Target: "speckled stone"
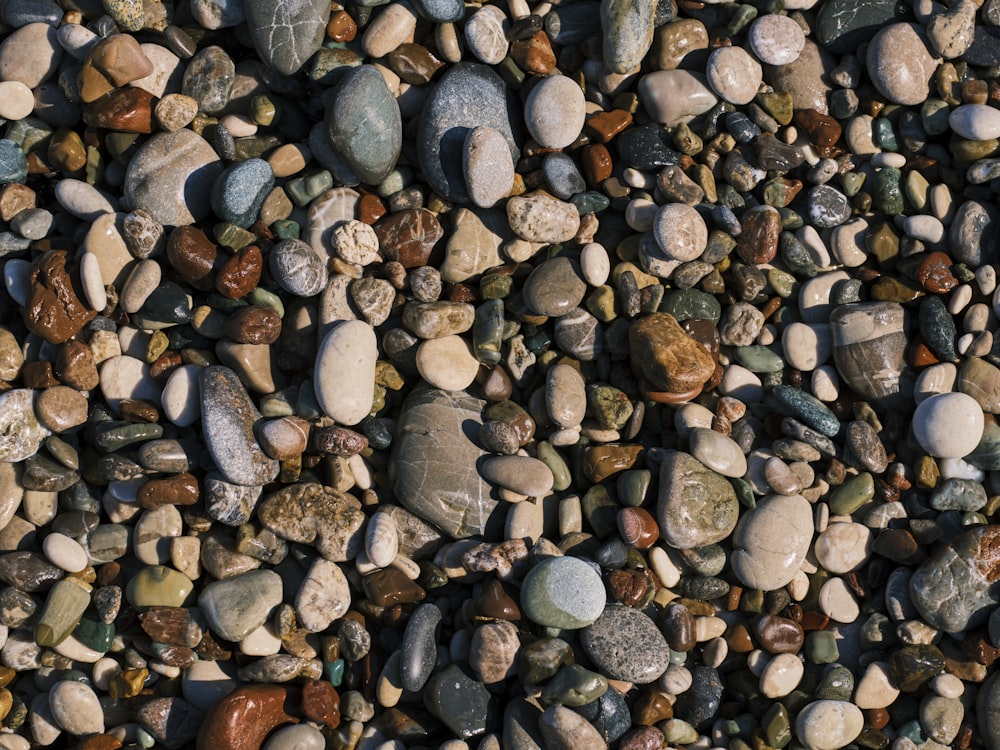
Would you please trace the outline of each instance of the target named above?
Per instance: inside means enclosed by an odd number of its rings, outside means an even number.
[[[662,461],[660,471],[660,490],[657,508],[657,517],[664,542],[676,549],[691,549],[718,542],[728,537],[736,525],[739,517],[739,505],[735,491],[729,481],[688,454],[672,450]]]
[[[607,607],[597,621],[584,629],[581,635],[581,643],[586,653],[602,672],[610,678],[641,684],[647,684],[657,679],[669,666],[669,650],[666,641],[653,621],[643,613],[631,608],[620,605],[612,605]]]

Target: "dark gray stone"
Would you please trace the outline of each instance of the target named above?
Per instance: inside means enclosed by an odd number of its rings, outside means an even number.
[[[855,53],[859,45],[869,41],[878,30],[892,22],[904,20],[907,15],[907,6],[898,0],[876,0],[860,3],[849,0],[827,0],[819,6],[816,22],[816,30],[817,40],[827,49],[835,54]]]
[[[697,729],[704,730],[716,715],[720,707],[723,690],[723,683],[718,670],[703,666],[698,666],[691,669],[692,677],[692,686],[680,696],[674,706],[674,717],[686,721]]]
[[[328,99],[325,122],[326,133],[331,147],[360,179],[367,184],[378,184],[391,172],[399,156],[402,143],[402,124],[399,106],[387,86],[383,77],[374,66],[364,65],[347,72],[338,84],[335,94]]]
[[[436,23],[453,23],[462,19],[464,14],[464,3],[460,0],[412,0],[412,4],[420,15]]]
[[[400,669],[401,685],[406,690],[415,692],[423,689],[435,667],[437,655],[437,628],[442,619],[441,610],[433,604],[421,604],[414,611],[406,625],[401,651]]]
[[[417,155],[423,173],[431,187],[448,200],[465,203],[469,199],[462,168],[465,139],[470,130],[481,125],[489,126],[503,135],[511,149],[511,158],[516,162],[520,156],[518,144],[519,134],[512,129],[521,123],[520,107],[498,74],[488,67],[477,63],[460,63],[453,66],[440,80],[427,100],[421,119],[417,139]]]
[[[322,0],[244,0],[247,23],[256,49],[262,60],[283,75],[294,75],[321,46],[330,12],[329,3]]]

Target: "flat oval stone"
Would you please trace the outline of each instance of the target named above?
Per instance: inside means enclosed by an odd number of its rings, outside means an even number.
[[[537,314],[552,317],[557,317],[568,314],[582,302],[588,287],[583,280],[577,264],[565,256],[559,256],[539,264],[532,272],[524,283],[523,292],[525,304]]]
[[[520,603],[526,616],[540,625],[564,629],[584,628],[598,620],[605,608],[606,596],[603,582],[592,566],[577,558],[568,556],[547,558],[528,571],[522,584]]]
[[[400,662],[400,675],[402,688],[411,691],[420,691],[425,685],[435,666],[437,652],[436,647],[437,631],[442,619],[441,610],[433,604],[420,604],[415,609],[404,630]]]
[[[235,163],[220,174],[213,184],[211,197],[213,210],[219,218],[246,229],[258,218],[261,206],[274,185],[274,175],[269,164],[262,159],[254,158]]]
[[[329,278],[324,258],[317,254],[308,243],[297,239],[288,239],[275,244],[269,255],[269,264],[272,275],[285,291],[300,297],[311,297],[320,293],[326,288]]]
[[[314,385],[319,405],[327,415],[343,425],[355,425],[368,415],[371,410],[374,398],[373,388],[378,351],[374,328],[362,321],[347,321],[331,329],[323,339],[317,355],[314,376]]]
[[[544,148],[563,148],[575,141],[583,127],[586,113],[583,91],[575,81],[563,75],[553,75],[542,79],[540,83],[533,87],[525,102],[524,116],[529,133]]]
[[[812,542],[813,522],[811,505],[801,495],[771,495],[766,497],[740,519],[732,536],[733,551],[730,559],[734,574],[747,587],[768,591],[787,585],[798,571]]]
[[[255,48],[262,59],[282,75],[290,76],[297,73],[322,44],[330,10],[322,0],[294,0],[287,2],[280,0],[244,0],[246,19]]]
[[[850,744],[860,735],[864,726],[864,716],[859,708],[850,702],[833,700],[819,700],[808,704],[798,714],[795,724],[795,734],[808,750],[837,750]]]
[[[1000,538],[1000,527],[991,525],[971,528],[960,533],[941,547],[912,574],[909,586],[910,598],[924,620],[936,628],[953,633],[982,624],[998,602],[996,587],[996,552]]]
[[[486,459],[481,465],[481,474],[488,481],[498,486],[528,497],[543,497],[552,491],[554,478],[551,471],[546,464],[537,459],[524,456],[498,456]]]
[[[982,141],[1000,138],[1000,110],[984,104],[963,104],[952,110],[949,116],[949,125],[956,134],[963,138]]]
[[[456,539],[482,534],[488,538],[497,533],[502,522],[497,501],[491,498],[491,486],[480,477],[476,463],[487,453],[478,446],[477,436],[485,403],[460,391],[450,392],[434,389],[417,389],[406,399],[398,420],[389,471],[397,498],[410,511]]]
[[[395,166],[402,144],[402,124],[399,107],[382,76],[374,66],[362,65],[345,74],[328,102],[325,120],[326,135],[332,148],[364,183],[375,185],[383,181]]]
[[[736,526],[739,516],[739,505],[735,491],[729,481],[688,454],[678,451],[671,451],[665,456],[660,469],[660,489],[657,507],[657,517],[664,542],[676,549],[690,549],[715,543],[727,538]]]
[[[268,570],[255,570],[240,575],[209,583],[198,596],[198,605],[213,632],[227,640],[238,642],[265,623],[271,611],[282,602],[282,579],[275,572]]]
[[[911,23],[896,23],[881,29],[872,39],[867,48],[867,69],[872,82],[881,93],[893,102],[906,105],[919,105],[928,98],[930,81],[942,59],[933,56],[928,49],[921,27]]]
[[[689,437],[689,450],[693,456],[714,471],[727,477],[741,477],[746,473],[747,467],[746,457],[738,443],[723,434],[713,430],[698,427],[693,429]]]
[[[639,684],[647,684],[657,679],[668,668],[670,651],[666,641],[654,622],[639,610],[620,605],[609,605],[595,622],[584,629],[581,635],[581,646],[601,672],[611,678]]]
[[[520,151],[512,123],[520,118],[520,110],[513,98],[509,96],[503,80],[491,69],[479,63],[462,63],[453,66],[441,78],[430,95],[424,108],[417,137],[417,155],[422,170],[432,188],[444,198],[462,203],[469,201],[468,190],[462,172],[462,153],[468,131],[479,126],[491,127],[502,135],[509,145],[513,162],[520,158]]]
[[[97,695],[90,686],[74,680],[62,680],[53,685],[49,693],[49,708],[56,723],[67,733],[78,736],[104,732],[104,712]]]
[[[208,216],[211,210],[211,190],[216,180],[223,170],[223,165],[215,151],[207,141],[189,129],[182,129],[171,133],[159,133],[149,138],[133,156],[126,171],[124,189],[125,200],[132,210],[140,209],[148,213],[151,218],[166,226],[179,226],[191,224]]]
[[[638,92],[644,106],[654,121],[667,126],[675,126],[689,121],[713,108],[718,100],[703,75],[683,70],[664,70],[646,74],[639,82]]]
[[[491,127],[479,126],[469,130],[465,141],[463,153],[463,174],[470,198],[474,204],[483,208],[490,208],[511,192],[515,176],[514,166],[507,141],[501,133]]]
[[[254,424],[262,417],[235,372],[227,367],[211,366],[201,370],[199,379],[202,421],[206,444],[218,469],[226,480],[235,484],[250,486],[264,485],[276,477],[279,469],[278,462],[265,456],[253,432]]]
[[[656,212],[653,230],[656,241],[668,258],[683,262],[695,260],[702,255],[708,245],[708,229],[703,218],[693,207],[679,203],[667,203]]]

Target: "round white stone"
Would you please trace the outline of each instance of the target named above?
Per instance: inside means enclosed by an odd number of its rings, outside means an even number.
[[[984,417],[981,407],[971,396],[956,392],[934,395],[921,402],[914,411],[912,422],[913,433],[918,443],[929,455],[940,458],[961,458],[973,451],[982,437],[984,429]]]
[[[756,95],[762,81],[763,71],[761,65],[748,53],[739,46],[717,48],[710,56],[706,69],[708,82],[719,97],[733,104],[742,105],[748,104]]]
[[[463,390],[472,384],[478,372],[480,363],[473,354],[467,341],[459,335],[453,334],[439,338],[423,341],[418,347],[415,358],[416,367],[422,378],[433,387],[451,391]]]
[[[748,35],[748,41],[751,49],[758,59],[768,65],[782,65],[794,62],[799,56],[805,45],[805,35],[798,23],[788,16],[776,14],[769,14],[759,18],[751,25]]]
[[[55,684],[51,689],[49,695],[49,707],[56,722],[64,731],[77,736],[95,733],[102,733],[104,729],[104,713],[97,695],[89,686],[79,682],[68,680],[63,680]]]
[[[783,653],[777,655],[767,663],[760,676],[760,689],[765,696],[772,699],[786,696],[796,688],[804,675],[804,664],[797,655],[790,653]]]
[[[524,114],[526,125],[530,134],[543,148],[563,148],[569,145],[579,136],[584,124],[586,113],[586,104],[583,91],[578,84],[566,76],[554,75],[545,78],[533,88],[526,99]]]
[[[809,750],[838,750],[853,742],[862,731],[864,724],[864,718],[860,708],[849,702],[833,700],[819,700],[806,705],[798,714],[795,725],[795,732],[800,742]]]
[[[856,570],[869,559],[872,538],[870,530],[864,524],[854,523],[832,523],[816,538],[815,551],[817,560],[824,569],[838,575]]]
[[[86,569],[88,562],[88,554],[77,541],[66,535],[56,532],[51,532],[45,538],[42,545],[45,556],[56,566],[70,573],[76,573]]]
[[[21,81],[9,80],[0,82],[0,117],[9,120],[19,120],[30,115],[34,108],[34,99],[31,89]]]
[[[671,203],[663,206],[657,211],[654,221],[653,230],[656,241],[660,248],[669,259],[685,262],[695,260],[705,251],[708,241],[708,232],[706,223],[696,209],[685,204]]]
[[[984,104],[963,104],[952,110],[949,116],[949,124],[953,132],[963,138],[981,141],[988,140],[1000,137],[1000,110]]]

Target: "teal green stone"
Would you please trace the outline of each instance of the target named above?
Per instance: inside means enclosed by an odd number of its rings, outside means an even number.
[[[710,320],[714,323],[718,323],[721,313],[721,304],[714,296],[696,289],[669,291],[665,296],[658,310],[671,314],[679,323],[690,319],[703,320]]]
[[[438,719],[459,738],[467,739],[485,733],[492,696],[484,684],[476,680],[461,668],[458,664],[452,663],[433,674],[422,692],[423,702],[428,711]]]
[[[868,42],[878,30],[892,22],[902,20],[907,13],[908,8],[897,0],[870,0],[860,3],[849,0],[827,0],[819,6],[814,29],[819,44],[834,54],[856,53],[859,45]]]
[[[907,738],[917,745],[921,745],[927,740],[923,732],[919,720],[914,719],[900,724],[897,728],[897,734],[898,736]]]
[[[116,629],[114,625],[101,622],[84,616],[80,621],[73,633],[74,637],[93,650],[101,652],[106,652],[110,650],[116,634]]]
[[[161,284],[154,289],[142,306],[139,317],[147,320],[175,325],[183,325],[192,321],[192,311],[191,302],[185,289],[176,283],[167,281]]]
[[[272,292],[262,287],[257,287],[245,298],[252,304],[261,307],[273,310],[283,319],[286,310],[280,297]]]
[[[558,704],[573,707],[585,705],[601,697],[608,689],[608,683],[607,678],[599,673],[588,670],[576,664],[562,668],[543,688],[541,698],[542,702],[548,705]]]
[[[553,489],[558,492],[568,489],[572,483],[572,476],[569,465],[559,451],[547,441],[540,441],[536,447],[537,458],[547,465],[554,477]]]
[[[903,193],[901,185],[901,173],[899,169],[892,167],[885,167],[874,174],[874,181],[873,198],[876,209],[890,216],[902,214],[904,209]]]
[[[299,239],[301,230],[298,222],[286,219],[274,221],[271,227],[276,236],[279,240]]]
[[[828,498],[828,503],[831,513],[837,515],[850,515],[872,500],[874,496],[874,480],[871,474],[866,471],[848,480],[832,491]]]
[[[509,89],[518,90],[523,86],[526,74],[509,55],[495,67],[501,78]]]
[[[345,661],[342,659],[338,659],[332,662],[324,662],[324,673],[328,681],[335,687],[339,687],[343,680],[345,669]]]
[[[732,37],[738,34],[758,16],[758,9],[750,4],[740,4],[725,28]]]
[[[285,190],[292,202],[299,207],[305,207],[320,195],[333,187],[334,182],[332,174],[327,169],[321,169],[307,174],[289,181],[285,186]]]
[[[647,469],[631,469],[619,473],[616,482],[616,489],[619,501],[626,507],[640,507],[645,503],[652,478],[652,473]]]
[[[855,682],[854,677],[850,670],[837,664],[826,671],[815,691],[815,698],[820,699],[849,701],[854,692]]]
[[[94,429],[95,436],[94,444],[101,452],[110,453],[132,444],[162,438],[164,431],[162,425],[153,423],[135,423],[119,421],[112,421],[97,425]]]
[[[569,202],[576,206],[578,211],[581,216],[592,213],[599,214],[608,208],[610,204],[610,198],[596,191],[584,191],[586,192],[577,193],[570,198]]]
[[[28,169],[26,157],[20,146],[16,143],[8,139],[0,139],[0,184],[22,183],[27,179]]]
[[[729,481],[733,488],[739,503],[745,508],[752,509],[756,506],[756,500],[751,485],[745,480],[741,478],[734,478],[730,477]]]
[[[484,301],[476,310],[473,326],[473,350],[476,357],[479,361],[491,366],[499,363],[501,356],[502,339],[505,319],[504,312],[504,303],[500,298]]]
[[[873,125],[873,133],[875,142],[883,149],[889,151],[894,151],[898,150],[898,144],[895,132],[891,121],[884,117],[879,117],[874,120]]]
[[[377,185],[389,174],[398,160],[402,144],[402,122],[399,106],[378,69],[371,65],[363,65],[345,74],[328,100],[325,121],[325,128],[329,145],[347,164],[354,173],[366,184]]]
[[[931,136],[940,135],[946,132],[950,129],[949,119],[950,113],[950,109],[947,103],[943,100],[936,98],[930,98],[921,105],[920,116],[922,125],[927,134]]]
[[[733,353],[735,360],[749,371],[757,373],[772,373],[782,371],[785,364],[779,355],[766,347],[758,345],[752,345],[734,348]]]
[[[831,631],[811,631],[806,638],[804,649],[807,661],[813,664],[828,664],[835,663],[840,657],[836,635]]]
[[[803,243],[791,232],[783,231],[779,239],[779,254],[789,272],[795,276],[812,278],[818,274],[818,270],[808,251]]]
[[[772,394],[795,414],[802,422],[828,437],[834,437],[840,431],[840,422],[827,406],[810,394],[801,389],[785,385],[778,385],[771,390]]]

